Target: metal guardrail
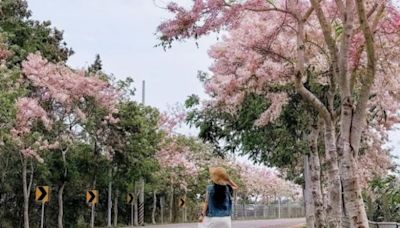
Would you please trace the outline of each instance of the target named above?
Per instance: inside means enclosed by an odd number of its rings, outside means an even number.
[[[379,222],[369,221],[369,228],[400,228],[400,223],[392,222]],[[348,219],[349,218],[343,217],[342,220],[342,227],[345,228],[350,228],[350,223]]]
[[[400,223],[392,222],[377,222],[369,221],[369,227],[372,228],[400,228]]]

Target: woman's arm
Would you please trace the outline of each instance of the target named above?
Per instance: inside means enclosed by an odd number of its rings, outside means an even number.
[[[231,186],[233,190],[237,190],[238,189],[238,185],[230,179],[229,181],[229,185]]]
[[[201,214],[203,216],[205,216],[207,212],[208,206],[208,201],[206,198],[205,204],[204,202]]]

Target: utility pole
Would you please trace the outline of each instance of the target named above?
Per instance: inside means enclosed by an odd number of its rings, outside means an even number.
[[[142,83],[142,103],[144,106],[145,102],[145,80],[143,80]]]
[[[144,188],[145,182],[144,184],[144,179],[142,176],[139,181],[140,190],[139,201],[139,224],[140,226],[144,226]],[[142,86],[142,104],[145,105],[145,82],[143,79]]]
[[[139,205],[139,226],[144,226],[144,179],[142,178],[140,178],[139,184],[140,188]]]

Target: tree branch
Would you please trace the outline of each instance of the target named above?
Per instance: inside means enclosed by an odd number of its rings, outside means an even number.
[[[29,183],[27,190],[28,198],[30,197],[31,189],[33,182],[34,169],[33,165],[33,161],[31,161],[30,165],[31,167],[31,171]]]
[[[356,0],[357,10],[361,28],[365,38],[365,43],[367,55],[367,70],[366,75],[361,86],[360,99],[357,105],[353,118],[352,132],[351,139],[351,144],[355,152],[358,152],[360,142],[361,134],[362,129],[365,121],[367,109],[367,105],[369,98],[370,91],[375,78],[376,70],[376,58],[373,33],[368,23],[363,0]],[[384,5],[381,5],[375,18],[373,22],[373,26],[377,25],[380,18],[384,11]]]
[[[343,33],[341,37],[340,48],[340,55],[338,60],[339,62],[339,83],[340,81],[339,87],[341,90],[342,99],[351,97],[351,93],[349,76],[348,71],[348,60],[350,41],[353,31],[353,9],[354,7],[353,0],[347,0],[346,5],[344,9],[342,17],[343,23]]]
[[[302,82],[302,77],[305,71],[304,69],[305,65],[305,47],[304,43],[305,39],[304,26],[304,22],[298,19],[297,38],[297,56],[295,76],[295,86],[297,91],[303,98],[307,102],[315,108],[315,110],[319,112],[322,117],[326,121],[330,121],[331,116],[328,110],[322,102],[312,93],[306,88],[304,86]],[[301,18],[298,6],[297,5],[296,17]],[[312,0],[315,1],[317,0]]]
[[[296,17],[294,13],[287,10],[281,9],[275,7],[273,8],[269,8],[259,9],[249,8],[245,8],[245,10],[247,10],[255,12],[270,12],[272,11],[284,13],[284,14],[288,14],[294,17],[295,19]]]
[[[294,65],[294,63],[290,58],[276,52],[270,49],[266,49],[261,47],[254,47],[253,50],[263,55],[267,56],[271,56],[271,57],[286,61],[292,65]]]
[[[344,4],[342,0],[335,0],[336,2],[337,8],[338,6],[339,11],[342,15],[342,17],[345,13],[345,8]]]
[[[311,15],[313,13],[314,9],[314,7],[310,7],[306,12],[302,18],[302,22],[303,22],[305,23]],[[318,3],[322,1],[323,0],[319,0]]]
[[[295,75],[295,86],[297,91],[302,97],[306,102],[313,106],[314,109],[321,115],[325,122],[326,121],[331,121],[331,115],[329,111],[326,107],[315,94],[314,94],[306,88],[304,86],[302,82],[301,81],[301,73],[300,75],[299,72]]]
[[[331,58],[332,70],[333,68],[332,74],[333,76],[337,81],[339,73],[338,58],[338,52],[336,47],[336,43],[331,34],[332,33],[332,29],[325,16],[318,0],[310,0],[313,8],[315,11],[321,27],[324,37],[326,45],[327,43],[328,48]]]
[[[365,47],[365,43],[363,43],[357,50],[355,56],[355,64],[353,70],[352,70],[350,86],[352,92],[353,91],[356,80],[356,75],[357,77],[356,71],[358,68],[360,64],[361,54],[362,54]],[[382,15],[384,11],[384,5],[380,5],[380,6],[374,19],[371,27],[374,34],[376,31],[379,20]],[[378,8],[378,4],[375,4],[368,13],[367,16],[368,18],[372,16],[372,15],[376,10]],[[357,31],[361,29],[362,28],[359,28],[354,31]]]

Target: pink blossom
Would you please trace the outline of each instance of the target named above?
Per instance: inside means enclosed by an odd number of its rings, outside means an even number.
[[[46,141],[38,140],[29,146],[24,137],[31,132],[34,123],[39,122],[43,123],[47,130],[51,130],[52,123],[61,119],[65,114],[74,115],[84,121],[87,115],[79,108],[79,104],[83,102],[86,98],[94,98],[98,105],[103,108],[108,112],[104,119],[113,124],[118,122],[118,119],[113,118],[112,114],[118,111],[116,107],[119,99],[119,93],[107,82],[95,76],[86,76],[84,71],[72,70],[61,63],[57,64],[50,63],[39,54],[30,54],[22,64],[22,71],[26,77],[25,80],[29,81],[36,90],[32,93],[32,97],[25,97],[18,99],[16,106],[17,108],[16,123],[14,128],[11,132],[17,145],[21,148],[21,153],[25,156],[34,158],[41,162],[43,161],[38,152],[44,150],[49,150],[58,148],[60,144],[56,141],[50,144]],[[47,111],[41,106],[40,102],[51,102],[57,109]]]
[[[11,56],[11,52],[5,47],[3,46],[5,45],[0,45],[0,60],[4,60]]]
[[[113,113],[117,110],[116,107],[118,100],[120,94],[107,82],[95,76],[87,77],[84,71],[75,71],[61,64],[54,64],[49,62],[40,55],[38,54],[30,54],[22,64],[23,72],[32,83],[34,86],[42,89],[45,96],[42,98],[51,98],[58,102],[68,109],[70,109],[74,101],[80,101],[86,97],[92,97],[104,108]],[[82,114],[78,111],[78,115],[83,118]]]
[[[175,107],[171,107],[167,112],[161,113],[159,118],[158,125],[159,128],[169,134],[173,134],[176,129],[186,118],[186,114],[182,107],[176,106]]]
[[[251,164],[238,162],[240,163],[233,163],[233,167],[237,170],[240,175],[241,180],[244,182],[244,187],[247,191],[247,193],[257,197],[261,197],[265,199],[272,197],[290,197],[297,198],[299,197],[298,193],[301,189],[300,186],[294,184],[279,177],[279,173],[269,168],[261,166],[256,166]]]
[[[38,100],[31,98],[24,97],[18,99],[16,104],[17,108],[16,123],[16,128],[11,132],[17,135],[24,134],[29,132],[32,126],[33,122],[39,120],[43,123],[46,128],[51,129],[51,121],[48,116],[46,111],[39,105]]]
[[[171,138],[171,139],[165,142],[161,149],[156,153],[155,157],[158,161],[161,166],[166,169],[171,169],[177,171],[175,168],[182,169],[185,174],[192,176],[197,175],[198,169],[194,161],[189,157],[191,156],[190,149],[186,146],[179,144],[175,138]]]
[[[279,117],[282,110],[282,108],[287,102],[288,98],[286,93],[281,93],[277,94],[275,93],[271,93],[267,95],[267,97],[271,102],[271,104],[268,109],[261,114],[259,118],[255,121],[255,125],[258,126],[264,126],[269,123],[274,121]]]
[[[43,163],[44,161],[38,154],[35,150],[29,147],[30,148],[22,149],[21,152],[25,157],[31,157],[36,159],[39,163]]]

